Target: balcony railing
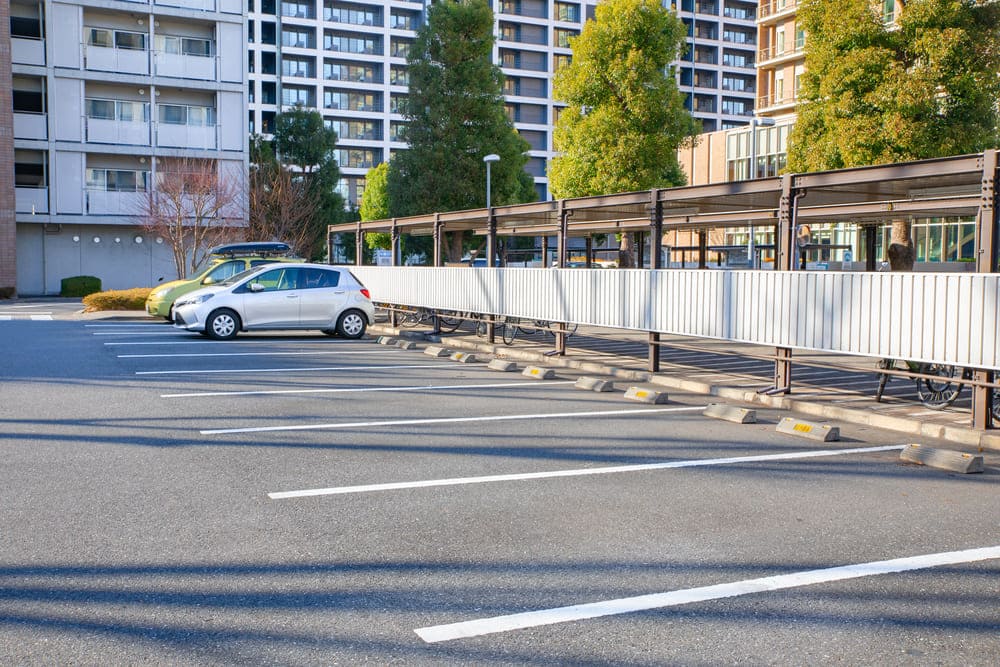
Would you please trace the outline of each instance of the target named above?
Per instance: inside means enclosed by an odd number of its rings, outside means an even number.
[[[149,61],[149,51],[142,49],[130,49],[87,45],[84,52],[85,58],[85,67],[89,70],[117,72],[131,74],[149,74],[150,70]]]
[[[17,186],[15,194],[15,209],[17,213],[44,214],[49,213],[48,196],[48,188],[44,186],[38,187],[27,187]]]
[[[787,43],[781,46],[773,46],[761,47],[759,50],[759,62],[763,63],[769,60],[786,57],[798,56],[804,54],[804,43]]]
[[[757,97],[757,110],[766,108],[782,106],[788,106],[795,105],[798,101],[796,94],[784,94],[780,96],[773,93],[765,93]]]
[[[11,57],[13,63],[44,66],[46,64],[45,57],[45,41],[41,39],[37,39],[13,36],[10,41],[11,43]]]
[[[211,81],[216,79],[216,56],[201,56],[167,53],[159,51],[154,53],[156,75],[187,79],[206,80]]]
[[[93,189],[87,189],[86,194],[86,210],[87,214],[127,215],[132,216],[141,215],[146,205],[147,192],[129,191],[112,191]]]
[[[150,145],[150,123],[141,121],[136,122],[104,119],[89,117],[85,119],[86,141],[92,143],[137,145]]]
[[[762,0],[759,5],[758,10],[758,19],[762,19],[773,15],[793,10],[797,7],[797,0]]]
[[[47,131],[47,114],[43,113],[14,111],[13,120],[14,135],[15,139],[25,139],[44,140],[48,138]]]

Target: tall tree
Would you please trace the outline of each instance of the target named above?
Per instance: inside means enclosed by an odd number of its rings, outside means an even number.
[[[335,152],[338,138],[335,130],[325,126],[322,115],[317,111],[297,106],[293,109],[277,114],[272,147],[280,163],[291,170],[308,185],[309,196],[316,201],[316,213],[308,223],[311,239],[306,256],[312,258],[321,257],[325,249],[327,225],[345,220],[344,200],[336,190],[340,175]]]
[[[554,148],[561,154],[550,162],[549,173],[550,192],[558,199],[681,185],[687,182],[677,160],[677,149],[689,142],[699,127],[686,109],[671,66],[685,51],[686,29],[680,18],[664,8],[659,0],[607,0],[597,5],[595,20],[586,23],[580,35],[569,42],[573,52],[572,62],[559,70],[554,77],[553,97],[568,104],[560,115],[554,131]],[[623,235],[623,261],[629,265],[629,235]]]
[[[396,154],[390,163],[389,184],[390,212],[395,216],[417,215],[431,212],[480,208],[485,205],[486,168],[482,158],[489,154],[497,154],[501,158],[491,169],[491,204],[519,203],[527,195],[521,185],[520,175],[528,158],[523,154],[531,148],[517,133],[505,112],[502,90],[503,74],[492,61],[494,17],[489,3],[484,0],[441,0],[429,6],[426,24],[421,27],[408,57],[410,86],[403,113],[408,122],[402,134],[410,149]],[[449,260],[461,259],[463,235],[451,234],[448,250]]]
[[[801,81],[799,115],[789,138],[788,170],[799,172],[843,168],[972,153],[998,145],[998,99],[1000,95],[1000,4],[967,0],[911,0],[905,3],[895,22],[884,20],[880,6],[867,0],[805,0],[800,3],[797,20],[807,33],[805,71]],[[894,270],[911,270],[915,259],[908,221],[894,221],[888,257]]]

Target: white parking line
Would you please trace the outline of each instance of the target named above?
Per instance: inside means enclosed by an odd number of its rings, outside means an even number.
[[[285,368],[226,369],[175,370],[169,371],[137,371],[135,375],[189,375],[193,374],[260,373],[289,372],[343,371],[354,370],[388,370],[399,369],[455,367],[455,363],[441,363],[437,364],[403,365],[357,366],[325,367]]]
[[[909,557],[819,569],[681,590],[556,608],[416,629],[415,633],[428,643],[433,643],[554,624],[688,604],[851,579],[996,559],[1000,558],[1000,546],[981,548]]]
[[[31,321],[49,321],[53,320],[52,314],[36,313],[31,313],[29,316]]]
[[[259,395],[292,394],[345,393],[380,392],[399,392],[466,389],[499,388],[526,386],[542,387],[554,385],[573,384],[575,381],[552,381],[543,383],[534,380],[524,382],[489,384],[441,385],[428,385],[396,387],[368,387],[266,390],[231,391],[166,394],[159,396],[163,398],[206,397]]]
[[[203,344],[228,347],[244,345],[260,345],[271,342],[276,343],[293,343],[297,346],[312,345],[323,345],[328,346],[332,344],[329,340],[320,338],[312,339],[297,339],[293,340],[281,339],[275,339],[271,340],[259,338],[255,339],[240,339],[227,341],[223,343],[205,338],[200,337],[193,339],[184,339],[172,341],[140,341],[118,342],[104,342],[103,346],[150,346],[157,345],[166,346]]]
[[[270,499],[281,499],[327,495],[338,495],[380,491],[512,481],[633,472],[742,463],[825,457],[849,454],[879,452],[904,449],[906,445],[876,447],[839,450],[806,451],[776,454],[710,459],[674,461],[650,464],[637,464],[606,467],[586,468],[541,472],[441,479],[410,482],[389,483],[267,493]]]
[[[198,353],[120,354],[116,358],[174,358],[197,357],[223,357],[268,356],[305,356],[328,355],[342,355],[381,354],[400,352],[403,350],[392,350],[346,351],[334,349],[298,352],[240,352]]]
[[[154,332],[136,331],[93,331],[89,333],[94,336],[167,336],[171,337],[190,336],[196,335],[196,332],[180,330],[168,329]]]
[[[163,323],[147,322],[149,323],[114,323],[92,324],[85,324],[85,328],[142,328],[157,327],[166,330],[172,330],[172,327]]]
[[[587,417],[594,416],[642,414],[704,410],[706,406],[636,409],[559,413],[530,414],[526,415],[500,415],[480,417],[438,418],[394,420],[366,422],[279,426],[208,430],[199,431],[204,435],[284,431],[319,430],[353,428],[380,427],[385,426],[475,422]]]

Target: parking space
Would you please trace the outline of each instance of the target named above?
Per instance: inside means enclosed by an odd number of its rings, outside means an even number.
[[[703,417],[706,396],[671,391],[668,403],[652,405],[624,399],[625,380],[608,394],[575,389],[577,373],[561,367],[553,380],[538,380],[374,343],[314,335],[254,334],[221,343],[152,322],[9,323],[3,325],[20,361],[5,368],[4,502],[0,547],[0,656],[9,661],[136,663],[441,664],[909,663],[994,664],[1000,655],[1000,469],[990,453],[985,474],[960,476],[898,463],[905,437],[871,428],[844,425],[840,442],[821,443],[774,432],[782,412],[760,409],[757,424],[739,425]]]

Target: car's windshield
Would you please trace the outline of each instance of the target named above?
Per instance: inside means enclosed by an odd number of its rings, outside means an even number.
[[[243,271],[215,284],[218,285],[232,285],[238,283],[252,274],[259,272],[259,267],[253,267],[253,268]]]

